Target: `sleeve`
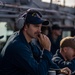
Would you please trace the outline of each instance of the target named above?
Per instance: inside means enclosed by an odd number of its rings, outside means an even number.
[[[75,59],[71,61],[66,61],[62,59],[61,58],[56,56],[57,57],[53,57],[52,60],[54,63],[55,63],[61,68],[67,67],[71,69],[72,73],[75,69]]]
[[[52,61],[51,59],[52,59],[50,52],[49,52],[46,50],[44,50],[44,53],[42,58],[40,62],[39,63],[34,59],[33,54],[30,48],[21,44],[19,45],[18,43],[17,46],[14,47],[15,49],[13,53],[14,53],[12,63],[22,69],[26,71],[24,72],[27,72],[31,74],[32,75],[47,75],[49,69],[51,65]]]
[[[35,61],[36,59],[38,63],[39,62],[42,55],[42,50],[39,49],[36,45],[32,44],[31,48],[33,55],[33,56],[35,59]]]

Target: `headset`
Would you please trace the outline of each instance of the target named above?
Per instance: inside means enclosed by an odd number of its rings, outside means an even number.
[[[28,14],[32,14],[33,12],[36,13],[41,17],[42,17],[41,13],[33,9],[28,9],[28,10],[18,17],[16,21],[16,26],[18,30],[22,29],[26,21],[26,19]]]
[[[16,21],[16,26],[18,30],[19,30],[23,28],[26,17],[27,13],[26,12],[24,13],[17,18]]]

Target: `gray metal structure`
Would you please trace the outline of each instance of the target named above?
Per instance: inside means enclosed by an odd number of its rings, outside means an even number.
[[[54,4],[51,3],[53,2],[49,3],[42,2],[42,0],[0,0],[0,23],[3,22],[7,22],[6,27],[7,27],[7,31],[10,31],[8,30],[12,31],[16,31],[16,26],[15,28],[16,24],[15,26],[16,22],[16,20],[19,15],[27,10],[27,9],[32,8],[39,11],[43,14],[43,18],[46,19],[48,19],[50,21],[50,25],[51,27],[52,23],[57,23],[63,28],[69,29],[68,28],[70,29],[68,30],[74,30],[75,28],[75,8],[70,7],[66,7]],[[9,36],[8,34],[7,37]]]

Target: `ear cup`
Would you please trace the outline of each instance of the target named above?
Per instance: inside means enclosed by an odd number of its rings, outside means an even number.
[[[17,19],[16,24],[16,26],[18,30],[22,29],[22,28],[24,25],[24,20],[25,22],[24,17],[19,17],[21,18]]]
[[[18,19],[17,17],[16,24],[16,28],[19,30],[23,28],[26,17],[27,13],[22,14]]]

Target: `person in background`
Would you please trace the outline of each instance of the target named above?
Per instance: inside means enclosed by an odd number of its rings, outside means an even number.
[[[47,35],[48,35],[49,31],[50,25],[45,25],[47,26],[43,25],[41,29],[41,33]]]
[[[60,40],[62,39],[61,34],[61,29],[59,25],[57,24],[53,24],[51,28],[51,33],[48,34],[48,36],[51,42],[51,51],[53,56],[57,50],[58,49],[60,48]]]
[[[37,11],[32,9],[28,9],[27,12],[22,15],[18,20],[18,22],[23,22],[23,26],[22,27],[18,33],[19,34],[15,34],[15,36],[13,33],[13,39],[9,39],[10,43],[9,41],[6,46],[2,51],[1,53],[2,59],[0,71],[0,75],[47,75],[48,73],[49,68],[52,66],[53,66],[58,69],[60,68],[55,64],[53,63],[51,59],[52,59],[50,51],[51,49],[50,50],[51,46],[51,43],[49,39],[46,35],[42,34],[41,33],[41,29],[42,25],[46,25],[50,23],[49,22],[44,20],[42,20],[42,15]],[[39,48],[37,48],[37,46],[32,43],[31,42],[33,38],[37,38],[43,49],[43,53],[42,58],[40,58],[41,54],[41,52]],[[64,68],[59,70],[64,73],[69,75],[71,74],[71,70],[68,68]]]
[[[67,37],[63,38],[60,42],[60,50],[57,50],[55,55],[53,56],[52,61],[55,63],[61,68],[67,67],[71,69],[72,72],[75,71],[75,58],[74,60],[75,56],[75,37]]]

